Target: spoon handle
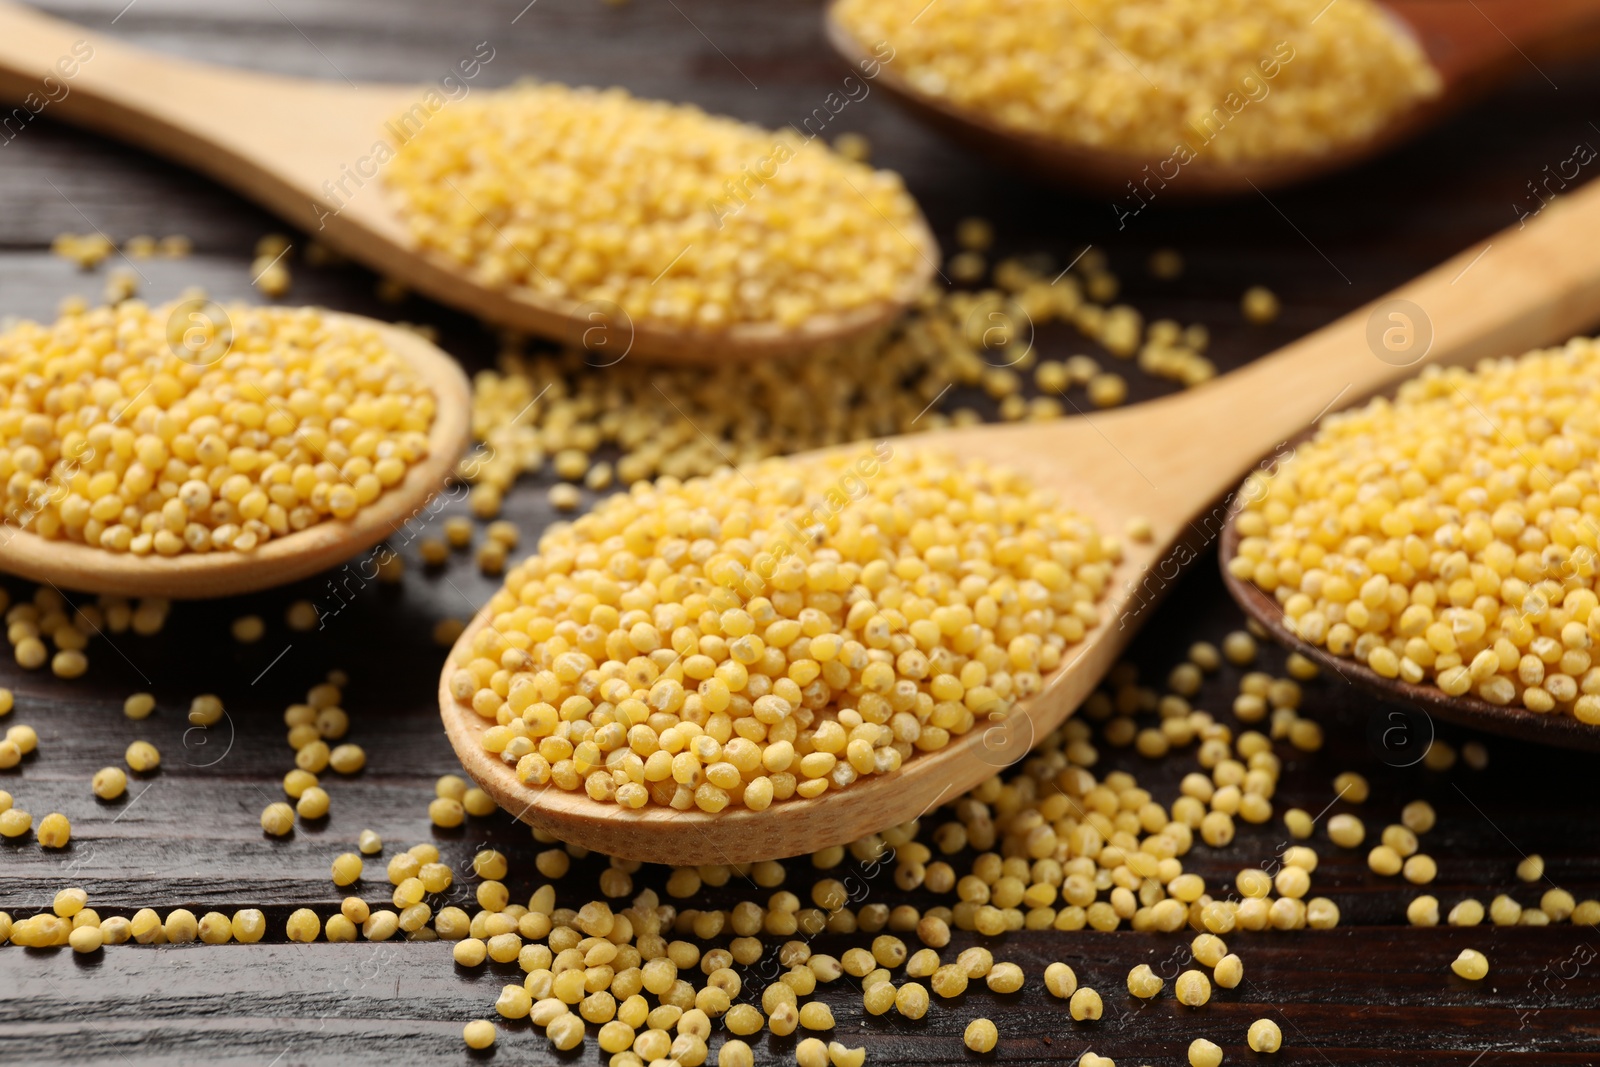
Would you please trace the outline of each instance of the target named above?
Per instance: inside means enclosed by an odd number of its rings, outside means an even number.
[[[1408,25],[1448,84],[1482,86],[1517,68],[1539,70],[1538,62],[1592,54],[1600,34],[1600,0],[1471,0],[1461,3],[1432,0],[1384,0],[1384,5]]]
[[[1365,306],[1276,352],[1198,389],[1092,418],[1148,483],[1197,500],[1218,498],[1258,461],[1321,417],[1381,392],[1432,364],[1458,365],[1560,342],[1600,322],[1600,182],[1593,182],[1546,204],[1518,223]]]
[[[122,43],[97,30],[45,16],[23,6],[0,0],[0,98],[16,106],[0,115],[0,145],[22,134],[37,116],[67,121],[156,153],[204,173],[270,207],[306,228],[318,228],[318,193],[325,180],[341,178],[340,164],[350,159],[353,145],[367,145],[396,105],[398,87],[311,80],[219,67],[146,51]]]

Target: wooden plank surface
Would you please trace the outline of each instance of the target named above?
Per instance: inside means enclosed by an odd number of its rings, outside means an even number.
[[[0,910],[30,915],[64,885],[82,885],[104,915],[140,908],[266,909],[275,942],[256,946],[115,947],[92,958],[0,947],[0,1063],[468,1063],[459,1026],[485,1014],[514,969],[460,970],[440,944],[285,945],[282,922],[293,907],[336,908],[328,864],[370,826],[394,849],[430,839],[459,871],[485,842],[512,856],[514,896],[538,886],[527,828],[498,815],[447,833],[430,828],[424,810],[435,776],[457,770],[430,702],[442,652],[428,636],[438,618],[467,618],[495,587],[460,554],[437,573],[420,567],[412,541],[401,586],[365,585],[314,634],[288,631],[283,607],[303,597],[333,609],[336,575],[224,604],[179,605],[162,635],[94,641],[89,675],[69,683],[0,663],[18,707],[5,721],[36,726],[41,749],[0,780],[32,813],[67,812],[76,834],[70,850],[45,854],[32,839],[0,845]],[[1196,1035],[1222,1043],[1231,1062],[1255,1062],[1242,1037],[1254,1017],[1280,1020],[1287,1064],[1600,1063],[1600,933],[1591,928],[1415,930],[1403,925],[1411,888],[1324,844],[1314,889],[1339,903],[1345,923],[1337,932],[1234,934],[1248,980],[1198,1012],[1128,998],[1122,980],[1133,964],[1172,965],[1178,938],[1127,933],[1011,934],[996,950],[1029,971],[1029,987],[1006,998],[975,989],[917,1021],[865,1018],[852,980],[821,987],[846,1043],[867,1045],[872,1062],[969,1063],[958,1035],[971,1016],[994,1018],[1003,1040],[991,1059],[1011,1063],[1075,1061],[1087,1048],[1125,1064],[1177,1064]],[[1254,200],[1177,208],[1158,202],[1119,228],[1112,206],[1033,187],[941,143],[874,95],[844,110],[835,128],[866,133],[879,163],[902,171],[946,243],[958,218],[977,213],[995,220],[1003,251],[1052,251],[1063,264],[1090,242],[1108,253],[1135,307],[1209,325],[1219,364],[1235,366],[1354,307],[1513,220],[1532,180],[1600,133],[1590,123],[1600,69],[1551,65],[1388,159],[1313,186]],[[818,4],[691,0],[462,2],[271,0],[82,0],[45,6],[100,33],[194,57],[313,77],[424,80],[484,40],[497,50],[485,83],[505,84],[522,75],[625,86],[777,126],[808,113],[846,72],[821,43]],[[1391,712],[1333,679],[1308,685],[1306,712],[1326,726],[1330,743],[1314,756],[1288,750],[1276,807],[1326,808],[1337,772],[1359,768],[1373,780],[1373,799],[1357,809],[1374,833],[1410,799],[1429,798],[1441,815],[1425,846],[1438,860],[1440,901],[1510,892],[1529,905],[1551,884],[1600,896],[1592,758],[1492,740],[1487,771],[1387,767],[1369,738]],[[252,243],[281,225],[223,190],[172,167],[42,117],[0,148],[0,315],[46,316],[70,292],[96,297],[103,283],[47,253],[59,231],[191,235],[198,253],[185,261],[140,261],[146,296],[163,300],[196,283],[220,297],[248,298]],[[346,781],[330,774],[331,816],[280,841],[263,837],[256,819],[292,764],[280,712],[333,667],[349,671],[350,738],[368,749],[368,768]],[[493,333],[419,299],[385,305],[360,267],[299,268],[292,299],[439,326],[444,346],[474,368],[493,357]],[[1206,556],[1149,622],[1131,657],[1156,684],[1194,639],[1217,639],[1241,623]],[[1215,890],[1283,846],[1275,823],[1184,859]],[[1063,958],[1106,996],[1106,1019],[1077,1025],[1039,987],[1043,963]],[[165,761],[115,803],[94,800],[87,781],[137,737],[156,742]],[[603,1062],[591,1040],[579,1056],[558,1054],[524,1024],[507,1024],[493,1060],[506,1063]],[[1104,757],[1169,799],[1192,757],[1152,763],[1124,750]],[[1284,296],[1285,314],[1271,328],[1245,327],[1236,308],[1240,291],[1263,281]],[[506,507],[531,540],[550,519],[542,478],[527,480]],[[211,732],[190,732],[181,712],[199,692],[223,694],[229,716]],[[1171,244],[1190,265],[1181,283],[1155,283],[1141,269],[1150,250]],[[1469,945],[1490,955],[1491,978],[1472,986],[1450,975],[1447,962]],[[684,906],[722,906],[767,895],[737,878]],[[254,611],[269,620],[265,639],[243,647],[226,636],[230,619]],[[122,696],[146,688],[161,699],[156,716],[136,725],[120,715]],[[1240,673],[1229,667],[1208,683],[1197,705],[1224,712]],[[1051,329],[1039,341],[1048,356],[1097,351],[1074,333]],[[1520,886],[1512,869],[1530,851],[1547,857],[1547,885]],[[600,860],[579,862],[562,903],[587,900]],[[934,904],[879,877],[868,887],[872,902]],[[760,1063],[793,1062],[794,1038],[756,1041]],[[388,893],[372,863],[360,892],[374,902]],[[798,862],[785,886],[803,895],[816,874]],[[1168,388],[1133,375],[1136,398]],[[817,946],[838,953],[850,942],[825,935]],[[771,956],[747,975],[758,988]]]

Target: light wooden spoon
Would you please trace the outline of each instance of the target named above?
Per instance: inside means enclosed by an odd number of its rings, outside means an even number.
[[[391,349],[407,361],[439,399],[425,458],[408,470],[404,478],[349,520],[328,520],[267,542],[250,552],[222,551],[166,557],[113,552],[75,542],[47,539],[13,526],[0,525],[0,571],[78,591],[197,599],[244,593],[285,584],[316,573],[351,558],[397,532],[405,523],[423,513],[430,498],[443,488],[469,441],[470,387],[456,360],[412,332],[359,316],[324,311],[324,316],[378,331]]]
[[[1399,113],[1369,137],[1322,154],[1258,160],[1215,161],[1202,151],[1169,181],[1151,180],[1169,153],[1147,156],[1134,152],[1096,148],[1009,128],[986,114],[915,89],[893,61],[883,62],[835,17],[832,5],[825,17],[826,34],[834,49],[851,64],[866,63],[879,72],[875,82],[922,119],[993,159],[1016,166],[1050,182],[1093,193],[1127,198],[1130,209],[1151,198],[1178,200],[1246,193],[1307,180],[1363,161],[1407,139],[1535,61],[1586,53],[1600,43],[1600,0],[1474,0],[1462,4],[1434,0],[1381,0],[1382,5],[1417,39],[1444,82],[1441,94]]]
[[[1048,423],[985,426],[892,439],[893,451],[934,448],[1016,467],[1115,534],[1134,516],[1148,519],[1156,532],[1152,543],[1128,542],[1098,624],[1049,677],[1045,691],[1021,703],[1008,719],[973,730],[937,752],[914,755],[897,774],[867,778],[819,799],[778,802],[762,813],[731,809],[716,815],[654,807],[632,812],[557,788],[532,789],[519,782],[512,767],[482,749],[480,736],[490,723],[451,697],[447,680],[488,618],[481,612],[458,642],[443,670],[439,697],[446,731],[467,772],[516,816],[559,837],[616,856],[672,864],[749,861],[812,852],[921,815],[1017,759],[1064,720],[1096,685],[1183,566],[1221,534],[1230,512],[1227,500],[1213,504],[1258,462],[1326,412],[1381,390],[1430,362],[1460,363],[1560,340],[1600,320],[1600,183],[1551,206],[1523,230],[1507,230],[1369,305],[1268,357],[1200,388],[1123,410]],[[1392,315],[1410,316],[1412,347],[1389,347],[1403,327]]]
[[[625,355],[681,363],[715,363],[781,356],[864,333],[893,319],[925,288],[939,261],[938,246],[921,216],[901,235],[918,249],[917,271],[904,279],[894,299],[840,313],[815,316],[792,330],[773,324],[739,324],[720,332],[687,331],[647,321],[633,321],[612,305],[576,299],[556,299],[528,289],[488,289],[445,258],[420,250],[383,187],[375,146],[381,140],[391,151],[400,139],[384,125],[420,103],[430,87],[317,81],[218,67],[136,49],[95,31],[0,0],[0,98],[21,105],[31,93],[41,117],[66,120],[178,161],[229,186],[341,252],[438,300],[502,325],[591,349],[611,363]],[[75,59],[74,44],[91,49],[92,57],[72,64],[70,79],[54,69],[58,61]],[[45,75],[54,79],[46,95]]]

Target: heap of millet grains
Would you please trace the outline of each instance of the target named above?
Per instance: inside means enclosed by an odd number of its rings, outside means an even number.
[[[795,327],[809,318],[898,300],[928,253],[909,237],[920,229],[918,209],[897,175],[850,161],[791,129],[777,132],[708,115],[696,107],[636,99],[619,89],[576,89],[554,84],[531,84],[475,95],[432,116],[424,129],[402,144],[383,177],[419,246],[461,266],[488,287],[530,290],[544,297],[615,306],[635,322],[714,333],[741,323]]]
[[[137,555],[248,550],[330,518],[349,518],[404,478],[408,467],[426,455],[436,399],[426,384],[374,331],[306,309],[236,306],[225,310],[226,323],[184,313],[178,304],[153,308],[132,300],[91,310],[70,302],[53,325],[23,321],[0,333],[0,467],[4,522],[42,536]]]
[[[1240,542],[1229,570],[1276,596],[1287,624],[1304,641],[1363,663],[1383,677],[1434,685],[1444,692],[1600,724],[1600,667],[1593,662],[1600,621],[1597,466],[1600,438],[1600,344],[1577,338],[1563,347],[1480,363],[1474,370],[1429,368],[1395,396],[1324,420],[1315,437],[1241,493]]]
[[[1084,408],[1068,391],[1078,389],[1092,407],[1115,407],[1129,395],[1126,378],[1087,353],[1060,360],[1043,358],[1033,339],[1034,328],[1064,321],[1105,349],[1115,361],[1130,361],[1147,374],[1193,386],[1215,377],[1217,367],[1204,355],[1210,335],[1205,325],[1146,319],[1132,305],[1114,303],[1121,284],[1100,249],[1089,249],[1063,272],[1042,256],[1002,259],[992,267],[992,285],[978,290],[930,288],[902,320],[875,336],[828,346],[802,359],[702,368],[666,368],[606,355],[603,373],[582,351],[523,353],[519,339],[509,338],[497,369],[474,377],[473,433],[483,444],[459,468],[473,484],[472,507],[480,517],[493,518],[515,478],[551,465],[560,478],[598,491],[665,474],[681,479],[777,455],[903,433],[978,423],[984,417],[972,406],[939,409],[954,386],[951,406],[970,389],[988,395],[1005,421],[1056,419]],[[946,272],[957,282],[979,283],[991,272],[985,254],[993,242],[992,226],[976,217],[962,222]],[[1167,279],[1183,269],[1177,253],[1164,249],[1152,262],[1152,273]],[[573,486],[562,484],[550,493],[558,508],[575,509],[581,499]],[[1270,320],[1246,306],[1252,323]]]
[[[1095,625],[1120,547],[1013,472],[924,451],[897,452],[887,445],[810,460],[775,459],[682,482],[668,477],[604,499],[591,513],[547,531],[536,554],[513,567],[449,684],[455,700],[494,722],[481,741],[531,786],[553,785],[631,809],[653,803],[717,813],[730,805],[758,810],[794,796],[810,799],[869,775],[895,772],[915,752],[936,750],[985,721],[1003,719],[1017,700],[1039,692],[1065,651]]]
[[[1159,156],[1180,167],[1198,155],[1216,161],[1257,160],[1326,152],[1370,136],[1400,113],[1440,91],[1441,79],[1413,38],[1377,2],[1352,0],[1330,5],[1320,0],[1091,0],[1064,5],[1047,0],[1016,0],[1000,6],[984,0],[841,0],[833,13],[860,43],[886,42],[894,51],[885,67],[918,91],[959,107],[981,112],[1008,129],[1104,150]]]

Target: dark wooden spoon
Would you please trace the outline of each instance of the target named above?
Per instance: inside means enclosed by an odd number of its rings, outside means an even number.
[[[1452,697],[1435,687],[1386,678],[1356,660],[1332,654],[1324,648],[1301,640],[1284,623],[1282,608],[1271,594],[1230,572],[1227,563],[1235,556],[1240,538],[1235,510],[1223,529],[1219,541],[1219,559],[1224,582],[1233,599],[1280,644],[1315,662],[1323,669],[1387,702],[1408,705],[1426,715],[1452,724],[1547,745],[1590,751],[1600,751],[1600,726],[1586,724],[1558,711],[1542,714],[1516,705],[1499,706],[1472,695]],[[1309,431],[1288,442],[1291,448],[1311,438]]]
[[[1600,47],[1600,0],[1382,0],[1382,4],[1414,35],[1444,82],[1440,93],[1401,112],[1374,134],[1326,153],[1222,162],[1198,156],[1181,167],[1181,179],[1158,184],[1162,198],[1191,199],[1246,193],[1303,181],[1361,162],[1409,138],[1522,70],[1539,69],[1537,63],[1588,53]],[[1121,197],[1158,170],[1165,157],[1091,147],[1005,127],[986,114],[928,94],[913,87],[891,63],[883,63],[835,17],[836,0],[825,16],[826,35],[837,53],[861,70],[876,70],[875,83],[928,123],[995,160],[1013,165],[1047,181],[1084,191]]]

